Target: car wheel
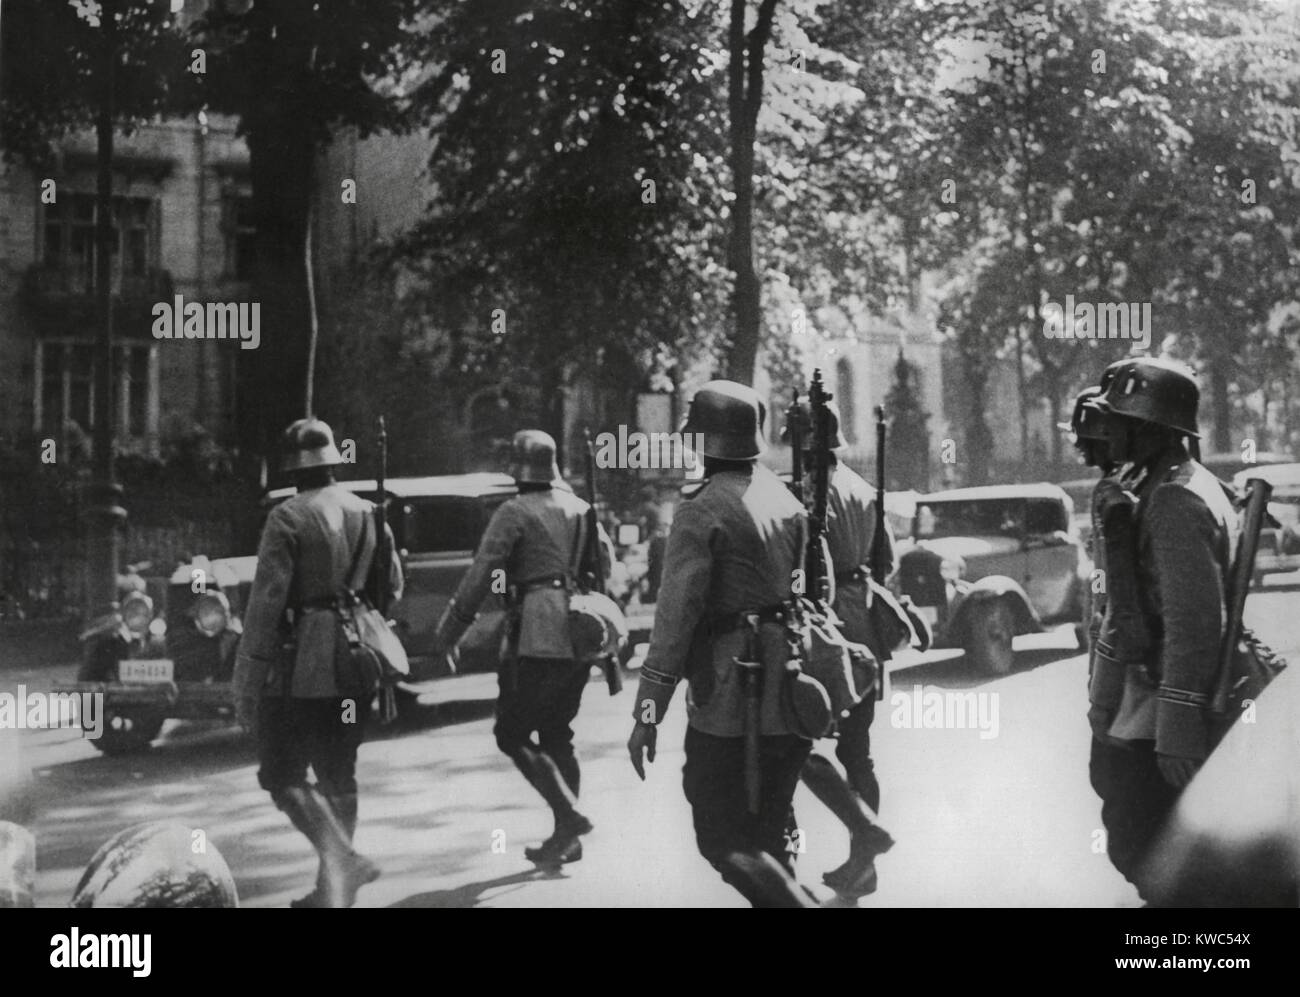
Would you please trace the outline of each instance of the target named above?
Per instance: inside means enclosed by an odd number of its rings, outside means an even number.
[[[89,737],[93,746],[106,755],[114,756],[138,753],[147,750],[160,731],[165,718],[151,711],[120,711],[109,708],[104,712],[102,732],[99,737]]]
[[[1013,668],[1013,652],[1012,641],[1014,630],[1010,607],[1004,599],[992,599],[971,607],[967,625],[967,637],[965,651],[975,669],[982,674],[995,675],[1007,675]]]

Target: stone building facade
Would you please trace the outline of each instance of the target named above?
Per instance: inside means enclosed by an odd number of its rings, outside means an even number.
[[[185,302],[245,302],[250,298],[252,257],[248,154],[231,118],[201,115],[194,118],[164,120],[115,137],[113,218],[116,243],[111,277],[115,300],[115,434],[120,452],[161,456],[168,441],[202,430],[219,440],[228,437],[235,405],[233,372],[238,340],[154,339],[152,307],[181,295]],[[96,150],[93,134],[78,134],[61,143],[54,163],[42,171],[14,162],[0,167],[0,433],[10,441],[50,438],[72,448],[89,443],[94,417],[93,349],[101,324],[93,293],[96,210]]]

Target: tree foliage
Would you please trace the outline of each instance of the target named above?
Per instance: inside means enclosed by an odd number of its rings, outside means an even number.
[[[0,144],[8,158],[20,158],[35,165],[50,162],[56,143],[71,132],[92,126],[105,92],[102,5],[68,0],[7,0],[3,6],[3,29],[0,33]],[[113,98],[117,127],[128,130],[165,112],[190,105],[194,99],[193,79],[185,71],[190,52],[167,4],[139,0],[116,0],[116,57],[114,61]]]

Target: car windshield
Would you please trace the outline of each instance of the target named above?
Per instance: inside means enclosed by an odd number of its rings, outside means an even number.
[[[920,537],[936,537],[974,535],[992,535],[1019,536],[1024,533],[1025,505],[1024,500],[996,501],[946,501],[920,505],[917,510],[916,535]]]
[[[948,501],[928,503],[918,506],[915,533],[919,537],[994,535],[1022,538],[1028,535],[1040,535],[1069,531],[1071,510],[1068,499],[1029,498],[1019,499]]]
[[[405,529],[404,546],[412,553],[437,553],[472,551],[476,548],[493,510],[499,502],[491,502],[478,498],[442,496],[406,499],[404,520]]]
[[[458,495],[416,496],[400,499],[392,497],[390,492],[387,518],[398,548],[412,554],[453,553],[475,550],[491,516],[497,507],[509,498],[508,494],[475,497]],[[378,492],[371,490],[358,492],[361,498],[377,501]],[[284,495],[276,504],[288,497]]]

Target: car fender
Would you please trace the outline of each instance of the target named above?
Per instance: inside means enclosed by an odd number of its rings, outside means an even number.
[[[1007,576],[990,575],[969,583],[956,595],[951,606],[947,626],[949,640],[963,638],[967,622],[975,607],[990,600],[1002,598],[1010,602],[1016,635],[1042,632],[1044,628],[1025,591],[1015,580]]]

